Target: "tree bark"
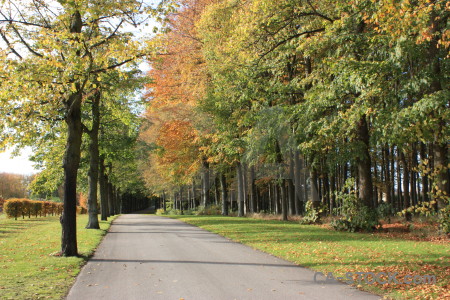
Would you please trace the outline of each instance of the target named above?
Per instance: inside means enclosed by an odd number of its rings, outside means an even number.
[[[255,170],[254,166],[251,166],[250,169],[250,179],[249,177],[250,185],[250,212],[253,213],[257,212],[257,194],[255,182]]]
[[[196,194],[195,181],[193,178],[192,183],[192,209],[195,209],[196,207]]]
[[[208,206],[210,202],[209,191],[210,187],[209,170],[209,165],[207,161],[205,159],[203,162],[202,182],[202,204],[206,209],[206,206]]]
[[[226,178],[224,174],[222,172],[220,175],[220,181],[222,197],[222,215],[227,216],[228,214],[228,203]]]
[[[106,221],[109,216],[108,211],[109,213],[108,202],[107,181],[107,177],[105,173],[106,172],[104,162],[104,158],[100,156],[99,167],[99,179],[100,193],[101,215],[101,220],[102,220]]]
[[[302,164],[300,158],[300,154],[298,150],[295,150],[294,155],[294,177],[295,199],[296,214],[298,215],[302,212],[303,202],[305,201],[302,193],[301,184],[302,186],[301,180]],[[306,185],[304,188],[306,189]]]
[[[89,151],[90,159],[88,175],[89,188],[88,197],[88,214],[89,218],[88,223],[86,226],[87,229],[99,229],[97,197],[98,188],[99,166],[99,138],[100,116],[100,104],[101,94],[98,90],[92,99],[92,127],[88,134],[90,138]]]
[[[295,172],[294,170],[295,166],[294,155],[293,151],[290,151],[289,164],[289,170],[288,189],[289,209],[291,215],[295,215],[296,214],[298,209],[296,204],[296,197],[294,181],[295,177]]]
[[[215,194],[215,205],[218,205],[219,204],[220,194],[219,188],[220,180],[218,175],[216,173],[215,182],[215,190],[214,188]]]
[[[406,209],[410,207],[411,205],[410,201],[409,180],[409,170],[407,163],[406,158],[403,152],[401,152],[401,159],[403,166],[404,173],[403,180],[403,193],[404,191],[403,197],[404,201],[403,202],[403,208]],[[411,213],[407,212],[406,211],[405,216],[406,221],[411,221],[412,217]]]
[[[77,172],[79,167],[81,151],[82,132],[81,115],[81,107],[82,93],[74,93],[69,98],[66,104],[67,115],[65,119],[68,129],[68,134],[63,164],[64,172],[64,209],[60,220],[62,226],[61,249],[61,254],[64,256],[78,256],[77,246],[76,223]]]
[[[244,192],[242,170],[242,166],[240,162],[238,162],[236,166],[236,172],[237,170],[236,177],[237,175],[238,195],[238,200],[237,198],[238,204],[238,215],[239,217],[243,217],[244,215]]]
[[[369,131],[367,121],[364,114],[359,121],[357,125],[358,129],[358,136],[357,140],[361,146],[359,154],[357,158],[358,183],[359,197],[360,201],[366,206],[370,208],[374,208],[373,201],[373,186],[371,174],[371,160],[369,152]]]
[[[445,199],[447,197],[450,195],[450,175],[448,165],[448,149],[446,144],[435,143],[434,147],[434,167],[437,171],[436,182],[436,187],[438,189],[434,191],[434,197],[437,202],[437,208],[442,209],[447,206]]]

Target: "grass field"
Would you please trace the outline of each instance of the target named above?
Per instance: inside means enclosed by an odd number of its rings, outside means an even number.
[[[239,242],[298,264],[326,274],[331,271],[335,277],[344,276],[346,272],[383,272],[390,273],[398,272],[398,280],[403,280],[405,275],[436,275],[437,284],[380,284],[376,283],[372,285],[362,284],[357,287],[394,299],[450,299],[450,245],[448,241],[417,241],[386,237],[368,233],[356,233],[338,232],[318,226],[306,225],[300,225],[296,222],[284,222],[272,220],[213,216],[170,216]]]
[[[7,219],[4,215],[0,215],[0,299],[60,299],[65,296],[86,260],[93,252],[108,229],[113,218],[109,218],[108,222],[100,221],[101,230],[88,230],[84,228],[87,223],[87,215],[79,215],[77,219],[78,235],[78,249],[81,257],[59,257],[52,255],[60,250],[61,227],[57,216],[53,216],[42,218],[20,219],[16,221],[12,219]]]

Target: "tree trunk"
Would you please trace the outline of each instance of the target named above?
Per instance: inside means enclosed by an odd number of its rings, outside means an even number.
[[[92,129],[88,132],[90,139],[89,149],[90,161],[88,175],[89,188],[88,197],[88,214],[89,218],[88,223],[86,226],[87,229],[100,229],[98,218],[97,191],[98,192],[99,163],[99,138],[100,116],[100,104],[101,94],[98,90],[92,99]]]
[[[428,195],[428,190],[429,192],[428,185],[428,177],[429,176],[425,175],[423,176],[422,177],[422,200],[425,202],[429,200]],[[426,145],[423,143],[421,143],[421,148],[420,152],[421,156],[421,161],[423,162],[426,158],[427,160],[426,153]]]
[[[302,211],[303,203],[305,200],[303,196],[301,187],[302,183],[301,182],[301,178],[302,166],[300,158],[300,154],[298,150],[295,150],[294,155],[294,175],[295,199],[296,214],[299,215]],[[304,188],[306,189],[306,185]]]
[[[202,182],[202,204],[206,209],[206,206],[208,206],[210,202],[209,191],[210,187],[209,170],[209,165],[207,161],[205,159],[203,162]]]
[[[287,182],[288,182],[288,192],[289,206],[289,210],[291,215],[295,215],[298,209],[296,206],[296,201],[295,196],[296,196],[294,183],[295,175],[294,166],[295,168],[294,156],[293,158],[294,154],[291,150],[290,152],[289,161],[289,178]]]
[[[331,192],[330,199],[330,208],[329,206],[330,211],[330,215],[333,215],[333,211],[336,207],[336,197],[335,193],[336,189],[336,170],[334,170],[333,173],[330,174],[330,188]]]
[[[320,200],[318,192],[318,189],[317,184],[318,186],[317,179],[317,172],[314,168],[311,172],[310,182],[311,188],[311,195],[312,207],[314,208],[318,208],[320,205]]]
[[[288,219],[288,204],[286,192],[286,179],[282,178],[280,180],[280,184],[279,186],[281,194],[281,205],[282,219],[283,221],[287,221]]]
[[[255,182],[255,170],[254,166],[251,166],[250,169],[250,179],[249,177],[250,185],[250,212],[253,213],[257,212],[257,194]]]
[[[385,173],[384,177],[385,181],[385,187],[386,203],[390,204],[392,202],[391,195],[392,197],[391,188],[392,190],[391,183],[391,179],[390,175],[391,175],[390,169],[389,150],[388,146],[386,145],[383,150],[385,168],[384,169]]]
[[[248,164],[244,163],[241,165],[242,171],[243,186],[244,204],[244,214],[245,216],[248,212],[249,201],[248,200],[248,190],[247,169],[247,165]]]
[[[81,151],[82,134],[81,113],[81,103],[82,97],[81,93],[75,93],[70,96],[66,104],[67,114],[65,119],[68,129],[68,134],[63,164],[64,172],[64,207],[62,215],[60,219],[62,227],[61,248],[61,254],[64,256],[78,256],[77,246],[76,223],[77,172],[79,167]]]
[[[179,206],[181,215],[183,215],[184,214],[183,209],[183,186],[180,186],[179,195],[180,195],[179,198]]]
[[[219,186],[220,182],[219,175],[216,174],[215,181],[215,205],[218,205],[219,203],[220,195]]]
[[[403,152],[401,152],[401,159],[403,166],[404,171],[403,182],[403,190],[404,194],[403,198],[404,198],[403,208],[406,209],[410,207],[411,205],[410,201],[409,180],[409,174],[407,162],[405,156]],[[406,221],[411,221],[412,217],[411,213],[407,212],[406,211],[405,216]]]
[[[108,180],[107,188],[108,194],[108,199],[109,215],[112,216],[115,214],[114,211],[113,191],[113,187],[112,183]]]
[[[360,152],[357,158],[358,183],[359,197],[360,201],[366,206],[370,208],[374,208],[373,201],[373,186],[371,174],[371,160],[369,152],[369,133],[367,121],[365,115],[363,115],[357,124],[358,128],[358,136],[357,140],[361,145]]]
[[[220,181],[222,197],[222,215],[227,216],[228,214],[228,203],[226,178],[224,174],[222,172],[220,175]]]
[[[166,205],[166,197],[164,189],[162,193],[163,203],[163,210],[165,214],[167,210]]]
[[[446,207],[446,203],[445,198],[450,195],[450,175],[448,165],[448,149],[446,144],[435,143],[433,148],[434,152],[434,167],[437,171],[436,182],[436,189],[433,194],[434,197],[437,202],[437,208],[442,209]]]
[[[99,179],[100,193],[101,215],[101,220],[102,220],[106,221],[107,219],[109,210],[108,205],[108,201],[107,182],[107,178],[105,173],[104,158],[100,156],[99,167]]]
[[[192,196],[193,200],[192,198],[193,203],[192,204],[192,208],[195,209],[196,207],[196,194],[195,181],[193,178],[192,183]]]
[[[241,163],[238,162],[236,167],[237,173],[236,172],[237,177],[238,193],[238,200],[237,198],[238,204],[238,215],[239,217],[243,217],[244,215],[244,192],[242,171],[242,167]]]

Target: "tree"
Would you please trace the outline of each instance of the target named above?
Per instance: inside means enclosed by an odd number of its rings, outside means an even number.
[[[139,1],[102,3],[84,0],[77,1],[33,2],[17,3],[11,0],[2,2],[0,26],[4,46],[2,51],[1,64],[2,91],[0,95],[2,114],[8,130],[2,132],[2,143],[18,143],[22,145],[29,144],[48,129],[49,124],[63,121],[67,137],[65,153],[63,161],[64,175],[64,211],[61,218],[62,228],[61,253],[66,256],[77,256],[76,227],[76,187],[82,137],[81,113],[84,102],[89,91],[96,88],[96,82],[99,75],[128,64],[147,53],[142,44],[131,38],[132,34],[124,29],[125,24],[138,25],[141,21],[137,18],[141,12],[150,12],[151,8],[145,6]]]

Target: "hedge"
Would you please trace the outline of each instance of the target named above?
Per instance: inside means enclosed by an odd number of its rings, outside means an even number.
[[[58,215],[62,214],[63,208],[63,204],[54,202],[46,201],[35,201],[28,199],[11,198],[5,201],[3,208],[4,211],[9,218],[15,218],[16,220],[19,216],[31,218],[32,215],[36,217],[41,216],[54,215]],[[88,212],[84,209],[79,208],[81,207],[77,207],[77,212],[80,214],[84,214]]]

